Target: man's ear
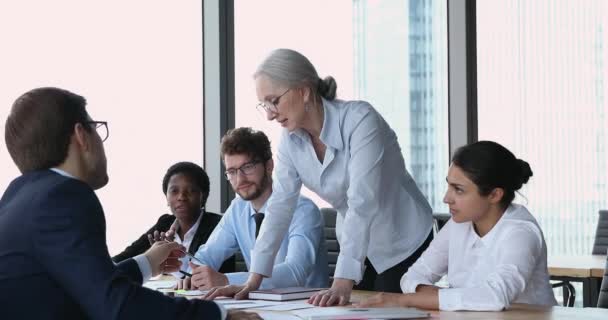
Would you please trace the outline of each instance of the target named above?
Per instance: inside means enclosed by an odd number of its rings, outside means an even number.
[[[82,123],[76,123],[74,127],[74,133],[72,137],[72,138],[80,149],[84,151],[88,151],[90,147],[89,136],[90,134],[83,125]]]
[[[274,168],[274,164],[273,159],[270,159],[266,161],[266,163],[265,167],[268,173],[271,174],[272,174],[272,172]]]

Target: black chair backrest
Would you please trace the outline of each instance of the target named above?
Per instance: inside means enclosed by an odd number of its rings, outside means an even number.
[[[608,308],[608,256],[607,259],[605,267],[604,274],[602,282],[598,299],[597,307],[600,308]]]
[[[448,213],[433,213],[434,225],[435,233],[437,233],[448,221],[451,217],[452,216]]]
[[[235,272],[247,272],[248,270],[242,254],[239,249],[239,251],[234,255],[235,259]]]
[[[335,209],[331,208],[321,208],[320,210],[324,220],[324,233],[328,255],[328,264],[329,268],[330,284],[333,280],[333,275],[335,271],[336,264],[340,249],[336,235],[336,219],[337,213]]]
[[[595,237],[592,254],[596,255],[603,255],[607,253],[608,245],[608,210],[600,210],[599,213],[598,222]]]

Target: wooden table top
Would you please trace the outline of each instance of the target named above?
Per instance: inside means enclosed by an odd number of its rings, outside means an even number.
[[[587,277],[596,277],[601,278],[604,274],[604,270],[606,263],[606,255],[586,255],[582,256],[552,256],[548,257],[548,268],[551,276]]]
[[[485,320],[529,320],[527,319],[550,320],[564,319],[573,320],[604,320],[608,319],[608,309],[588,308],[545,307],[521,304],[514,304],[507,310],[499,312],[484,312],[460,311],[456,312],[440,311],[428,311],[431,315],[431,319],[458,320],[462,319]],[[357,302],[376,293],[377,292],[354,290],[352,296],[352,301]],[[167,280],[172,278],[163,276],[157,280]],[[277,313],[286,315],[290,312],[279,312]],[[565,261],[573,261],[570,259],[565,259]]]
[[[549,319],[547,320],[559,319],[578,320],[576,319],[597,320],[604,320],[608,319],[608,309],[588,308],[545,307],[522,304],[514,304],[507,310],[499,312],[488,312],[466,311],[451,312],[447,311],[428,311],[431,315],[431,319],[445,319],[450,320],[463,319],[496,320],[543,319]],[[352,301],[358,301],[376,293],[367,291],[353,291]]]
[[[530,319],[539,320],[555,320],[559,319],[578,320],[603,320],[608,319],[608,309],[587,308],[547,307],[539,307],[527,305],[513,305],[510,309],[499,312],[459,312],[431,311],[431,319],[439,319],[450,320],[463,319],[496,320],[526,320]]]

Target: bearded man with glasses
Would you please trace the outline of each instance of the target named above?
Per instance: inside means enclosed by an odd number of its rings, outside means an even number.
[[[192,277],[183,279],[177,286],[181,289],[208,289],[220,286],[244,284],[249,276],[248,272],[239,272],[223,274],[217,271],[224,260],[240,250],[248,269],[251,262],[251,252],[254,246],[263,221],[266,204],[272,193],[272,173],[274,165],[269,140],[263,132],[255,131],[250,128],[238,128],[229,131],[222,139],[221,154],[226,169],[225,176],[238,196],[232,202],[222,219],[209,238],[205,245],[201,246],[195,256],[203,265],[190,264]],[[287,234],[283,240],[275,260],[273,277],[264,279],[261,289],[288,287],[328,287],[328,273],[327,254],[323,234],[323,221],[319,210],[313,202],[300,195],[298,203]]]

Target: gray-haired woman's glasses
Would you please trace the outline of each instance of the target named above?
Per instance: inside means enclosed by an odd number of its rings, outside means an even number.
[[[265,101],[261,102],[256,105],[256,109],[262,113],[268,112],[272,113],[276,113],[278,112],[278,108],[277,107],[280,101],[280,98],[284,96],[286,93],[290,91],[290,89],[287,89],[284,93],[274,98],[270,101]]]

